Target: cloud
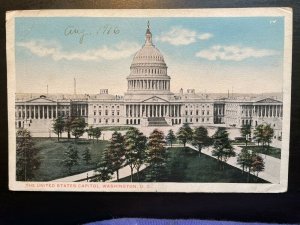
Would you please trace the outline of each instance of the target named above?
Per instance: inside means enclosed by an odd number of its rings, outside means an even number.
[[[213,37],[213,34],[209,33],[205,33],[198,35],[198,39],[203,40],[207,40]]]
[[[207,40],[214,36],[213,35],[209,33],[198,34],[196,31],[191,30],[180,27],[172,27],[170,31],[163,33],[155,39],[158,41],[162,42],[166,42],[172,45],[178,46],[183,45],[188,45],[193,43],[197,41],[197,39],[203,40]]]
[[[216,45],[208,49],[200,50],[202,51],[197,52],[195,56],[198,57],[203,58],[214,61],[218,59],[228,61],[241,61],[248,58],[259,58],[276,55],[280,54],[277,51],[269,49],[257,49],[249,47],[243,47],[231,45],[228,46]]]
[[[65,60],[78,60],[85,61],[108,60],[116,60],[129,57],[133,54],[138,50],[140,46],[136,43],[122,42],[118,44],[114,45],[114,47],[103,46],[97,49],[93,49],[84,51],[85,52],[63,51],[62,48],[56,43],[51,43],[41,40],[38,41],[36,40],[25,42],[18,42],[16,46],[22,47],[30,51],[31,53],[40,57],[51,57],[54,61]]]

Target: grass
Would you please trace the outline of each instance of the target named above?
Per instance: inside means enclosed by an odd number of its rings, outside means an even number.
[[[281,157],[281,149],[279,148],[274,147],[270,146],[268,150],[267,147],[257,146],[248,146],[247,149],[250,150],[251,150],[257,153],[260,153],[270,156],[280,159]],[[241,149],[247,148],[244,146],[239,146],[243,148]]]
[[[167,168],[168,174],[166,182],[202,182],[235,183],[247,183],[247,173],[241,171],[241,170],[227,164],[224,165],[224,170],[219,170],[219,162],[215,159],[202,153],[200,158],[199,154],[190,148],[174,147],[173,148],[169,148],[168,153],[169,159],[167,163]],[[260,183],[266,183],[266,181],[256,177],[250,174],[250,182],[253,183],[259,182]],[[143,182],[147,173],[150,168],[149,167],[140,172],[140,181]],[[125,178],[121,179],[122,182],[130,182],[130,176]],[[135,175],[134,177],[134,181],[138,181]]]
[[[35,172],[35,176],[34,181],[48,181],[60,178],[71,175],[85,172],[96,168],[96,166],[99,161],[102,151],[105,147],[109,141],[94,141],[96,142],[85,140],[78,140],[76,145],[80,159],[79,160],[79,164],[72,168],[71,174],[69,174],[68,169],[63,166],[62,161],[64,157],[64,153],[70,143],[74,143],[74,140],[69,141],[66,139],[62,139],[58,142],[56,138],[33,138],[36,147],[40,150],[38,155],[41,160],[41,164],[39,169]],[[88,165],[82,158],[82,154],[86,147],[89,147],[91,156],[91,160]]]
[[[127,130],[131,128],[131,126],[104,126],[99,128],[101,129],[99,130],[104,131],[122,131]]]

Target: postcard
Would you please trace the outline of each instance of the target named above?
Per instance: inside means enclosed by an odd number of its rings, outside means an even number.
[[[6,12],[7,40],[9,148],[9,189],[16,191],[141,192],[286,192],[288,183],[288,170],[291,94],[292,24],[292,10],[288,8],[234,8],[225,9],[85,10],[32,10]]]

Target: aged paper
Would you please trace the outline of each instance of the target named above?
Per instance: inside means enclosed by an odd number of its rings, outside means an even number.
[[[7,12],[6,21],[7,37],[9,152],[9,190],[36,191],[152,192],[282,192],[287,191],[289,144],[291,80],[292,30],[292,10],[287,8],[179,9],[149,10],[48,10]]]

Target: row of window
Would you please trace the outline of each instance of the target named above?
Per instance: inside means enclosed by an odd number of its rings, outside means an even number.
[[[185,118],[185,122],[188,123],[188,122],[193,123],[193,122],[197,123],[201,122],[205,123],[203,122],[209,122],[210,121],[209,118],[204,119],[206,118],[189,118],[191,119]]]
[[[193,115],[193,111],[190,111],[190,114],[187,109],[185,112],[186,117],[188,115]],[[195,115],[199,115],[199,113],[200,115],[199,110],[196,110],[195,113]],[[202,110],[202,113],[200,114],[204,115],[205,115],[205,110]],[[210,114],[208,110],[206,111],[206,115],[209,115]]]
[[[136,74],[166,74],[166,70],[164,69],[132,69],[132,72]]]
[[[111,107],[113,110],[116,106],[117,109],[119,109],[119,105],[107,105],[106,104],[105,108],[109,108],[107,107],[111,106]],[[98,105],[99,104],[95,105],[94,104],[94,108],[95,110],[98,106],[98,108],[102,108],[102,106],[103,106],[104,109],[104,106],[103,105]]]
[[[118,119],[114,120],[116,119],[99,119],[98,122],[100,124],[102,123],[107,124],[114,123],[118,123],[121,121]],[[93,122],[94,122],[95,125],[97,123],[97,119],[95,117]]]
[[[104,113],[105,116],[108,116],[109,112],[108,110],[105,110]],[[116,111],[116,115],[119,116],[120,115],[120,111],[118,111],[120,110]],[[111,111],[111,115],[114,116],[115,116],[115,111]],[[98,115],[100,116],[102,115],[102,111],[98,111]],[[97,115],[97,111],[94,111],[94,116],[96,116]]]
[[[184,108],[189,108],[187,107],[193,108],[193,106],[195,106],[195,108],[201,107],[201,105],[185,105],[187,106]],[[202,105],[202,109],[203,108],[205,108],[205,106],[208,108],[211,106],[207,105]]]

